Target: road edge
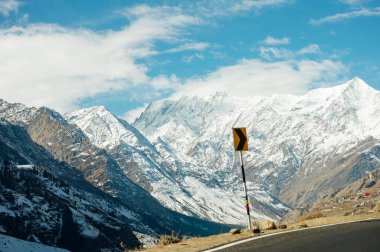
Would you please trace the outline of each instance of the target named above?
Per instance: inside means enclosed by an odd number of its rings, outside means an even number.
[[[254,240],[255,240],[267,237],[279,235],[292,232],[297,232],[305,230],[321,228],[329,226],[341,225],[346,224],[363,222],[376,221],[380,221],[380,218],[369,218],[369,219],[344,222],[332,224],[327,224],[319,226],[309,227],[292,230],[288,230],[286,231],[269,234],[266,234],[241,240],[226,244],[214,247],[204,250],[201,251],[204,252],[212,252],[231,247],[240,244]]]

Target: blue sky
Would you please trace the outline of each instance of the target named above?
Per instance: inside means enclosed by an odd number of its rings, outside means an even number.
[[[148,103],[161,99],[186,95],[209,95],[219,91],[239,96],[250,95],[270,95],[276,93],[302,94],[315,87],[341,84],[357,75],[376,89],[380,90],[380,1],[371,0],[326,0],[320,1],[272,0],[129,1],[41,0],[0,0],[0,78],[1,98],[14,102],[21,102],[31,106],[49,106],[63,113],[79,107],[103,105],[116,114],[132,120]]]

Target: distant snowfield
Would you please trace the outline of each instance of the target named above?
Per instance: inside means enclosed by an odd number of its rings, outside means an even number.
[[[13,237],[0,234],[0,251],[3,252],[26,252],[24,251],[33,252],[67,252],[69,251],[64,249],[53,247],[47,246],[39,243],[31,242],[19,239]]]

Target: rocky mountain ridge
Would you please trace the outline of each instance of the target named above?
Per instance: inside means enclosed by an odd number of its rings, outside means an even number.
[[[274,95],[270,97],[231,97],[220,92],[208,98],[192,97],[183,97],[176,100],[166,100],[150,104],[137,120],[131,125],[100,107],[81,109],[64,116],[71,123],[77,124],[94,144],[107,150],[124,169],[124,173],[133,181],[147,190],[165,206],[185,214],[228,223],[243,224],[245,211],[241,206],[243,193],[241,183],[238,157],[232,149],[231,128],[238,126],[247,126],[250,144],[250,151],[244,155],[246,160],[249,193],[255,218],[278,219],[290,209],[287,205],[294,207],[311,204],[318,196],[361,177],[366,170],[374,169],[379,165],[376,159],[370,159],[371,154],[378,157],[379,134],[380,94],[357,77],[343,85],[313,90],[303,96],[285,95]]]
[[[241,220],[238,206],[240,199],[234,196],[233,191],[226,191],[218,186],[218,180],[210,181],[217,184],[211,189],[203,182],[210,183],[207,178],[192,174],[187,164],[179,163],[173,152],[167,152],[164,145],[154,145],[132,126],[125,121],[118,118],[101,106],[84,109],[81,109],[65,115],[66,119],[71,123],[78,125],[88,137],[93,144],[105,148],[110,155],[115,159],[128,177],[148,191],[163,204],[167,207],[185,214],[224,223],[235,224],[240,224]],[[265,191],[259,190],[252,196],[257,203],[256,211],[251,214],[257,218],[279,218],[280,214],[286,212],[288,208]],[[233,208],[233,213],[225,210]]]
[[[202,179],[205,184],[217,180],[220,186],[234,191],[236,195],[242,194],[236,186],[240,185],[240,174],[238,168],[239,157],[232,150],[231,127],[247,127],[251,151],[245,153],[249,191],[251,195],[261,189],[271,194],[290,206],[295,207],[312,203],[318,196],[364,176],[365,171],[377,168],[380,163],[370,156],[379,157],[378,149],[380,136],[380,92],[370,87],[358,77],[353,80],[338,86],[313,90],[302,96],[286,95],[274,95],[270,97],[231,97],[225,94],[217,94],[209,98],[191,97],[183,97],[176,100],[167,100],[149,105],[133,125],[138,129],[156,146],[165,146],[164,151],[175,154],[177,163],[185,163],[187,173]],[[253,202],[251,207],[255,208],[258,202]]]
[[[25,128],[33,141],[44,147],[55,159],[76,168],[90,183],[113,197],[128,202],[129,206],[147,218],[154,233],[181,227],[192,232],[208,227],[201,232],[210,233],[219,227],[187,216],[231,224],[245,224],[245,213],[241,180],[239,157],[233,150],[231,127],[247,127],[250,150],[244,155],[250,200],[253,218],[278,220],[293,207],[309,206],[322,194],[326,194],[364,176],[366,171],[377,169],[380,164],[379,122],[380,106],[380,94],[357,77],[342,85],[314,90],[302,96],[284,95],[274,95],[270,97],[232,97],[222,93],[206,98],[196,97],[183,97],[176,100],[166,100],[151,104],[132,125],[117,117],[101,106],[77,110],[63,116],[47,108],[34,109],[19,105],[11,105],[1,100],[0,115],[14,124]],[[185,215],[165,210],[159,203],[164,206]],[[159,213],[156,217],[152,212]]]
[[[63,181],[71,188],[71,192],[75,191],[75,197],[64,192],[56,186],[51,191],[51,182],[46,180],[40,173],[26,171],[14,169],[9,178],[19,177],[20,172],[22,180],[16,180],[14,185],[21,188],[17,190],[6,183],[1,186],[2,195],[8,194],[9,198],[2,198],[0,216],[3,220],[2,232],[24,239],[30,239],[35,236],[41,242],[49,245],[64,247],[74,251],[85,249],[97,251],[103,248],[118,249],[120,240],[124,241],[128,247],[138,247],[143,243],[152,242],[158,235],[175,231],[188,235],[207,235],[219,232],[228,227],[179,214],[163,207],[160,203],[140,187],[127,178],[122,172],[116,161],[104,150],[92,145],[86,136],[76,125],[69,124],[60,114],[47,108],[28,108],[19,104],[11,104],[1,100],[0,107],[7,108],[0,111],[1,126],[0,131],[0,162],[10,161],[14,164],[32,164],[39,167],[55,178]],[[12,229],[12,215],[21,216],[20,222],[38,223],[38,216],[54,216],[50,217],[54,232],[32,226],[27,229]],[[79,232],[77,238],[81,240],[80,244],[73,242],[72,246],[88,246],[86,247],[69,247],[70,243],[60,242],[60,236],[62,232],[67,232],[68,227],[74,235]],[[43,201],[46,206],[41,213],[36,213],[38,200]],[[58,226],[63,213],[70,226]],[[80,233],[82,229],[93,231],[99,235],[86,237],[86,232]],[[24,200],[26,207],[17,203],[19,198],[25,199],[25,195],[31,195],[29,200]],[[44,190],[48,191],[53,197],[45,197]],[[133,232],[139,233],[140,243]],[[50,239],[44,237],[48,234],[52,235]],[[45,220],[39,224],[47,225]],[[114,217],[120,220],[115,222]]]
[[[25,128],[10,123],[1,118],[0,123],[0,205],[1,233],[24,239],[38,242],[53,246],[63,247],[73,251],[90,249],[94,251],[117,248],[121,238],[131,247],[135,247],[141,244],[132,232],[131,226],[139,227],[141,232],[148,233],[153,231],[141,222],[142,217],[127,207],[106,194],[94,188],[87,182],[83,178],[77,170],[64,163],[58,162],[43,148],[32,141]],[[33,164],[26,167],[17,167],[17,165]]]
[[[297,220],[303,220],[324,217],[354,216],[357,215],[372,215],[373,217],[380,212],[380,168],[367,172],[366,171],[366,176],[355,181],[341,188],[330,194],[323,195],[310,206],[310,208],[295,209],[285,216],[285,221],[292,222]]]

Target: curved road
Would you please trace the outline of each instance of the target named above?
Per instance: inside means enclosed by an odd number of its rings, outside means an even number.
[[[364,252],[366,251],[371,252],[380,251],[380,219],[360,222],[341,224],[328,226],[317,228],[313,228],[287,232],[275,235],[250,238],[239,244],[229,247],[224,246],[207,251],[220,251],[218,252],[234,251],[249,252],[247,251],[270,252],[274,251],[283,252],[295,252],[299,251],[316,252],[341,251]]]

